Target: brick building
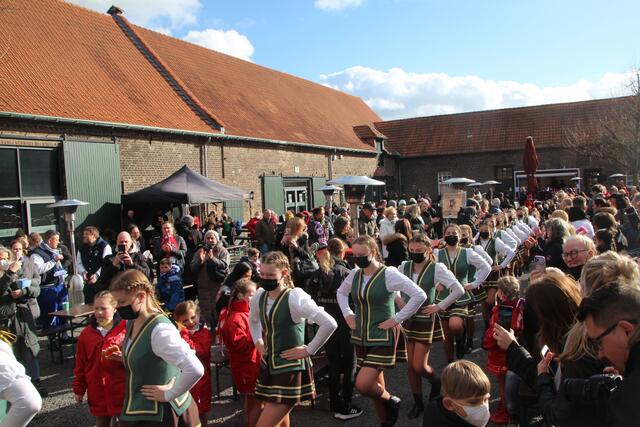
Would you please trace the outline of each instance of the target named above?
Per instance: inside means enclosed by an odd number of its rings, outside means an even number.
[[[362,100],[324,86],[175,39],[128,23],[121,10],[113,7],[103,15],[58,0],[4,1],[0,27],[0,154],[0,173],[3,183],[0,193],[0,238],[12,236],[16,229],[43,231],[56,225],[57,215],[45,205],[59,198],[78,198],[92,203],[78,211],[79,223],[118,227],[121,195],[141,189],[168,176],[185,164],[202,175],[253,193],[252,208],[270,207],[280,214],[287,208],[307,208],[325,203],[320,188],[329,177],[349,174],[372,175],[379,160],[378,138],[363,138],[353,127],[373,130],[373,123],[381,120]],[[249,217],[248,201],[224,204],[226,209],[235,217]]]
[[[376,122],[374,127],[385,136],[385,148],[390,154],[383,159],[384,167],[376,170],[376,177],[387,181],[389,191],[410,194],[420,191],[435,196],[441,189],[441,182],[451,177],[467,177],[480,182],[494,180],[501,182],[495,191],[512,192],[526,183],[523,171],[523,155],[526,136],[532,136],[536,145],[539,161],[539,187],[571,185],[571,177],[583,177],[583,187],[604,181],[608,175],[621,171],[611,161],[575,148],[602,132],[602,125],[628,99],[623,97],[598,100],[486,111]]]

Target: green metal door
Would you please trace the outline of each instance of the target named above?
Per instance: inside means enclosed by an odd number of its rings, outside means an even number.
[[[233,200],[231,201],[224,201],[224,210],[234,221],[238,220],[244,222],[244,200]]]
[[[89,205],[79,207],[76,214],[76,230],[81,230],[84,226],[93,225],[102,230],[109,228],[115,231],[120,229],[121,221],[120,217],[121,187],[119,152],[118,144],[69,141],[64,141],[63,150],[67,197],[91,203]]]
[[[276,176],[264,176],[262,184],[263,194],[263,204],[264,208],[273,210],[278,216],[283,215],[285,210],[284,189],[282,177]]]
[[[322,177],[313,177],[313,207],[320,207],[326,205],[326,198],[323,193],[320,189],[322,187],[326,184],[326,178]]]

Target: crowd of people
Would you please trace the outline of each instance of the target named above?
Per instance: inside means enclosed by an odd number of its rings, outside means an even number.
[[[243,398],[245,426],[290,426],[289,413],[299,403],[316,397],[313,359],[327,361],[330,409],[335,419],[345,421],[363,415],[353,395],[369,398],[381,426],[394,426],[401,418],[398,391],[387,388],[384,372],[405,361],[407,382],[413,396],[406,418],[423,420],[425,426],[545,425],[566,426],[633,426],[639,414],[632,401],[640,388],[640,276],[635,255],[640,247],[639,195],[635,187],[595,185],[588,194],[559,190],[541,200],[530,197],[517,204],[504,197],[474,193],[455,218],[443,218],[438,205],[426,196],[364,204],[358,213],[356,234],[348,207],[317,207],[309,212],[286,212],[282,218],[267,209],[254,215],[246,225],[251,243],[244,256],[232,264],[228,247],[238,235],[233,221],[201,220],[187,215],[175,224],[167,218],[157,217],[157,233],[145,242],[131,212],[113,243],[101,237],[98,228],[86,226],[77,254],[71,254],[56,231],[17,237],[7,248],[0,248],[1,398],[10,402],[9,425],[25,425],[37,412],[46,393],[40,382],[37,331],[64,326],[64,320],[49,314],[64,307],[70,292],[81,292],[84,302],[93,304],[94,314],[79,336],[72,388],[77,402],[87,401],[98,426],[121,425],[206,425],[207,414],[212,410],[211,361],[229,361],[234,385]],[[446,367],[429,364],[433,343],[442,341]],[[485,367],[464,358],[480,346],[487,354]],[[488,375],[496,377],[498,404],[490,411],[491,384]],[[77,275],[69,281],[71,257],[76,257]],[[429,385],[427,398],[423,394],[423,377]],[[475,318],[482,318],[483,327],[476,328]],[[74,339],[64,335],[60,346]]]

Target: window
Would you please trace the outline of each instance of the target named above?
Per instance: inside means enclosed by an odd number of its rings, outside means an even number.
[[[452,178],[452,172],[450,171],[440,171],[437,173],[438,189],[438,194],[442,194],[443,190],[447,188],[448,188],[448,184],[443,184],[443,182],[451,178]]]
[[[20,164],[20,171],[22,190],[22,196],[26,197],[59,195],[59,186],[58,161],[57,152],[53,150],[19,150]]]
[[[13,149],[0,149],[0,182],[3,182],[0,186],[0,197],[4,198],[11,197],[19,197],[18,165],[17,162],[17,150]]]
[[[450,171],[441,171],[437,173],[438,184],[440,184],[449,179],[452,178],[452,172]]]
[[[57,150],[21,148],[0,148],[0,155],[0,209],[0,240],[5,240],[11,238],[19,228],[29,232],[56,228],[57,220],[54,210],[45,206],[55,201],[55,197],[60,195],[60,170]]]
[[[513,179],[513,174],[514,170],[513,166],[495,166],[495,179],[503,184],[509,184]]]

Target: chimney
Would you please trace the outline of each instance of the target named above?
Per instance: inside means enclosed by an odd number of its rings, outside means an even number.
[[[124,14],[124,10],[117,6],[113,5],[108,9],[107,13],[111,15],[122,15]]]

